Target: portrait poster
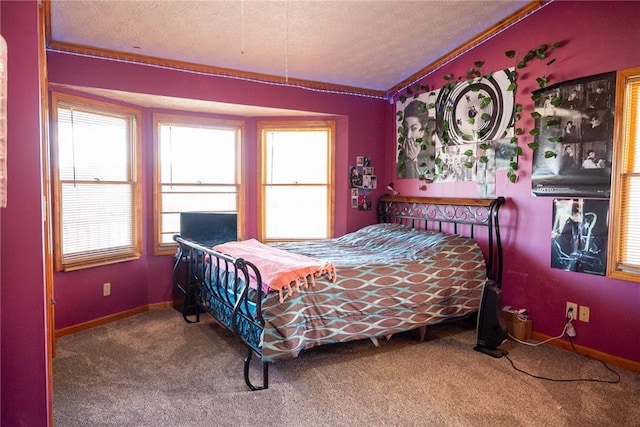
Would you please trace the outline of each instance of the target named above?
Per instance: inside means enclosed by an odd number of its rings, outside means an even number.
[[[609,199],[555,199],[553,207],[553,225],[551,235],[551,267],[562,270],[602,275],[606,274],[608,227]]]
[[[396,137],[396,161],[398,178],[424,178],[436,181],[469,180],[470,176],[468,172],[460,173],[451,169],[468,148],[456,150],[456,147],[465,146],[512,137],[515,106],[514,92],[508,88],[512,85],[511,70],[501,70],[484,77],[461,81],[396,102],[397,132]],[[475,180],[475,167],[471,167],[473,176]]]
[[[534,152],[532,171],[532,193],[537,196],[594,197],[601,198],[610,196],[615,94],[615,72],[611,72],[565,82],[537,91],[538,98],[535,108],[537,115],[536,126],[540,133],[534,138],[539,148]]]

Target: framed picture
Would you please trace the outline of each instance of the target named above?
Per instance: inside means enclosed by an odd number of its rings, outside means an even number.
[[[535,108],[537,114],[536,127],[540,132],[535,139],[538,147],[534,154],[532,173],[532,193],[537,196],[602,197],[608,198],[610,194],[613,141],[613,131],[615,83],[616,72],[611,72],[560,83],[535,92],[539,96]]]

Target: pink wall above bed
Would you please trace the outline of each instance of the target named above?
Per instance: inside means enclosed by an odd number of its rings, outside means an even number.
[[[564,323],[565,303],[569,301],[590,307],[591,313],[590,323],[575,322],[577,344],[640,363],[640,343],[637,339],[637,327],[640,323],[640,283],[626,282],[589,274],[569,272],[550,268],[552,213],[553,197],[532,197],[531,192],[531,171],[532,151],[525,145],[532,140],[531,136],[520,143],[525,153],[520,159],[520,179],[515,185],[509,182],[504,171],[498,171],[497,194],[509,198],[501,213],[506,250],[504,273],[504,303],[529,309],[532,318],[534,330],[552,336],[560,334]],[[503,54],[510,49],[523,53],[544,43],[562,42],[563,46],[556,52],[557,62],[550,67],[550,84],[605,72],[640,66],[640,34],[637,30],[637,22],[640,15],[640,2],[594,2],[556,1],[420,81],[430,87],[443,87],[445,74],[464,75],[475,61],[485,61],[485,71],[500,70],[514,65],[513,61]],[[417,190],[419,180],[399,180],[389,176],[403,195],[456,196],[477,197],[476,183],[449,183],[429,184],[426,192]],[[529,92],[537,87],[533,79],[522,76],[516,101],[529,107],[522,117],[530,117],[531,103]],[[544,62],[538,61],[520,73],[535,76],[546,73]],[[387,171],[393,172],[395,164],[395,145],[387,144]],[[529,118],[526,128],[531,128],[533,119]],[[396,139],[392,132],[389,141]]]

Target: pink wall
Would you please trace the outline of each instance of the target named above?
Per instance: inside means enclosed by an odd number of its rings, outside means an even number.
[[[326,93],[215,77],[50,52],[48,56],[49,83],[132,91],[162,95],[310,111],[318,114],[311,118],[328,118],[336,121],[336,179],[344,184],[336,186],[336,235],[340,235],[375,221],[375,210],[363,212],[351,208],[347,181],[349,164],[354,164],[356,155],[369,156],[380,177],[386,176],[383,148],[388,131],[384,118],[391,109],[386,100],[339,94]],[[56,327],[63,328],[151,303],[172,300],[171,273],[171,257],[154,257],[152,247],[153,220],[152,177],[152,109],[143,109],[142,120],[143,147],[144,229],[144,253],[141,260],[73,272],[55,273]],[[229,117],[244,120],[246,151],[244,160],[247,210],[246,237],[255,237],[257,230],[256,204],[257,136],[257,118]],[[112,282],[111,297],[102,297],[103,282]],[[373,197],[377,197],[384,191],[380,188]]]
[[[531,173],[532,151],[525,146],[533,137],[520,142],[525,154],[520,160],[520,179],[515,185],[509,182],[504,171],[498,171],[497,194],[508,198],[508,203],[501,212],[506,248],[503,289],[504,303],[517,307],[525,307],[530,311],[535,331],[552,336],[558,335],[563,328],[565,304],[568,300],[591,308],[590,323],[575,322],[577,344],[640,363],[640,343],[637,339],[637,327],[640,323],[640,284],[610,279],[589,274],[568,272],[550,268],[550,237],[552,222],[552,197],[531,197]],[[637,30],[637,20],[640,15],[640,2],[588,2],[556,1],[519,23],[472,50],[421,81],[430,87],[443,87],[445,74],[462,75],[478,60],[485,60],[485,71],[498,70],[515,65],[512,60],[503,54],[510,49],[523,53],[544,43],[563,42],[564,46],[557,51],[557,62],[551,66],[550,84],[599,73],[638,66],[640,62],[640,34]],[[403,195],[418,195],[447,196],[452,194],[476,197],[476,183],[453,184],[445,183],[429,185],[426,192],[417,190],[418,180],[400,180],[389,178],[396,181],[396,187]],[[527,108],[522,117],[530,117],[532,106],[529,92],[535,88],[535,79],[523,77],[516,99]],[[523,72],[533,76],[544,74],[546,67],[543,61],[537,61],[535,65],[527,67]],[[393,175],[395,149],[390,143],[386,150],[387,169]],[[533,119],[529,118],[526,128],[531,128]]]
[[[36,1],[1,1],[1,31],[8,44],[8,205],[3,211],[0,234],[1,260],[0,298],[1,318],[1,379],[0,384],[1,402],[0,423],[4,426],[47,426],[51,402],[48,396],[48,366],[46,332],[41,189],[40,96],[39,57],[37,27],[38,6]]]
[[[47,368],[44,287],[40,206],[39,93],[37,38],[37,1],[31,0],[16,2],[2,0],[2,32],[9,46],[9,207],[1,212],[0,327],[2,344],[0,349],[1,399],[0,425],[47,425],[51,402],[46,390],[49,373]],[[549,269],[549,232],[551,225],[551,199],[530,197],[531,153],[525,149],[520,183],[509,184],[503,172],[498,178],[498,193],[510,199],[502,214],[506,251],[504,285],[505,303],[529,308],[536,331],[555,336],[561,329],[565,301],[570,300],[591,307],[591,323],[576,325],[579,344],[634,361],[640,361],[640,349],[635,330],[640,321],[640,285],[584,274]],[[382,101],[236,81],[52,53],[48,55],[50,80],[54,82],[239,103],[308,110],[339,115],[336,166],[339,178],[357,155],[371,156],[381,183],[392,179],[404,195],[446,195],[475,196],[475,187],[435,183],[425,192],[418,190],[417,180],[394,180],[395,118],[390,105]],[[499,69],[513,65],[502,53],[510,49],[527,49],[547,41],[566,40],[553,71],[553,80],[560,81],[640,64],[639,34],[635,31],[640,2],[555,2],[423,80],[432,86],[441,85],[446,72],[462,74],[474,60],[485,59],[487,67]],[[70,325],[146,303],[166,300],[169,292],[167,257],[149,256],[150,221],[146,221],[146,256],[140,261],[69,274],[69,280],[56,277],[56,296],[64,308],[64,325]],[[351,211],[346,186],[337,193],[337,231],[338,235],[374,221],[374,213]],[[108,307],[95,294],[105,277],[115,277],[119,287],[129,291],[124,298],[114,294]],[[145,207],[148,213],[152,195],[146,190]],[[522,88],[517,96],[527,102],[526,90]],[[87,310],[75,318],[74,310]],[[255,162],[255,155],[249,155],[247,160]],[[148,122],[150,113],[143,112]]]

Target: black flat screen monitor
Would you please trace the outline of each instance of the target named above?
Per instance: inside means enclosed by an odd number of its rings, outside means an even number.
[[[197,242],[206,247],[211,247],[221,243],[232,241],[237,241],[237,213],[231,213],[191,212],[182,212],[180,215],[180,233],[181,237]]]

